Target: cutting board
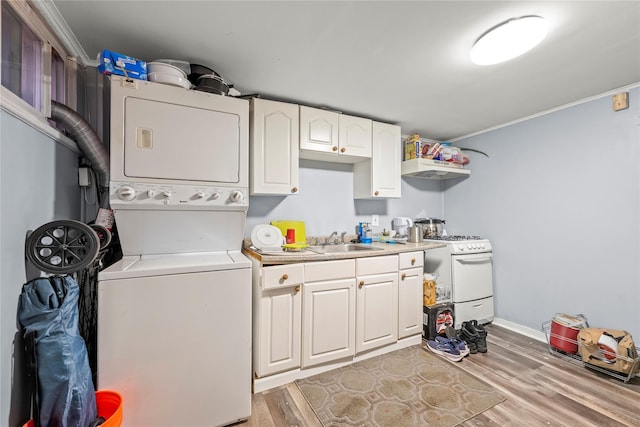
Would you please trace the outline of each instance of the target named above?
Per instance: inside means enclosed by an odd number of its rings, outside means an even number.
[[[287,233],[287,229],[291,228],[295,230],[295,235],[296,239],[295,243],[282,245],[284,248],[301,249],[308,246],[306,240],[306,236],[305,225],[303,221],[289,220],[276,220],[269,223],[276,227],[281,231],[285,237]]]

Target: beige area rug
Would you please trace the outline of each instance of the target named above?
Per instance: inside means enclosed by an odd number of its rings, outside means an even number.
[[[421,346],[416,345],[297,381],[297,385],[325,427],[351,426],[404,427],[427,426],[448,427],[457,425],[505,400],[505,398],[489,385],[465,372]]]

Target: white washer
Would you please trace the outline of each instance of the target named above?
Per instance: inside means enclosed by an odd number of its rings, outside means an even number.
[[[115,390],[123,395],[124,426],[218,426],[249,418],[251,408],[251,263],[240,251],[162,255],[128,256],[101,272],[98,290],[98,388]]]
[[[111,77],[109,201],[114,214],[124,258],[98,274],[98,388],[116,390],[123,395],[123,426],[219,426],[246,419],[251,414],[251,262],[240,253],[248,204],[248,101],[151,82]]]

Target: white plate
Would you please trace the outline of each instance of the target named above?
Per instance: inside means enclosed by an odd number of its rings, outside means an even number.
[[[191,89],[191,83],[186,78],[178,77],[174,75],[165,73],[152,72],[147,75],[147,79],[150,81],[155,82],[166,84],[174,86],[182,87],[186,89]]]
[[[251,240],[254,247],[261,250],[267,249],[272,250],[275,248],[279,248],[286,242],[281,232],[277,227],[264,224],[254,226],[251,235]]]

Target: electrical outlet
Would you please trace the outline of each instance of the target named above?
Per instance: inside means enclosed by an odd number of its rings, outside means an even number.
[[[621,93],[615,94],[613,97],[613,109],[614,111],[618,111],[629,108],[628,99],[628,92],[623,92]]]
[[[372,226],[379,226],[379,216],[377,215],[372,215]]]

